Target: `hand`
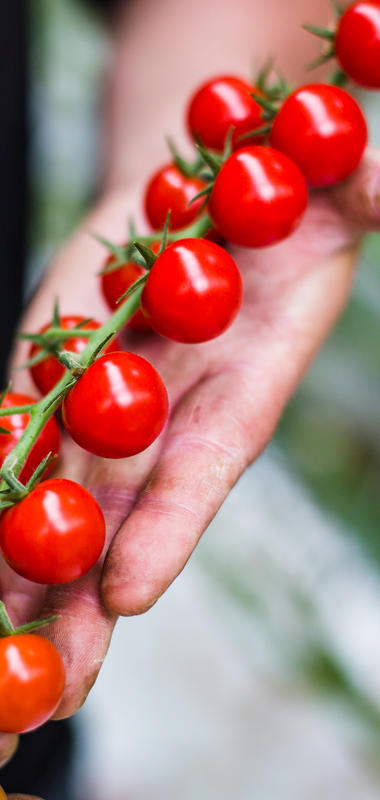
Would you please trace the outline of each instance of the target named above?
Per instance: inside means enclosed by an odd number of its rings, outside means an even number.
[[[380,228],[380,152],[370,151],[358,172],[345,184],[328,193],[316,192],[300,229],[286,242],[266,250],[254,251],[230,248],[242,271],[246,295],[242,311],[230,330],[217,340],[197,346],[180,345],[154,336],[126,341],[126,346],[151,360],[166,381],[171,403],[171,419],[161,440],[139,456],[123,461],[104,461],[90,456],[65,439],[62,473],[87,485],[102,505],[107,523],[108,549],[103,568],[98,564],[91,573],[75,583],[45,590],[14,575],[4,563],[1,568],[2,595],[16,624],[39,613],[63,615],[47,631],[63,655],[67,671],[67,688],[56,718],[66,717],[79,709],[93,683],[106,653],[116,615],[140,614],[152,606],[183,568],[197,542],[237,479],[266,445],[292,392],[345,304],[350,289],[352,272],[360,236],[365,228]],[[137,207],[136,198],[118,193],[103,203],[62,251],[29,310],[22,327],[33,332],[50,318],[55,295],[61,297],[61,312],[106,317],[95,275],[105,255],[88,234],[88,229],[120,242],[128,212]],[[26,375],[20,388],[33,392]],[[16,361],[25,361],[25,350],[21,347]]]

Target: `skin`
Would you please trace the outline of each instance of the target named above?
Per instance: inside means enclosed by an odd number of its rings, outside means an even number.
[[[258,251],[230,248],[243,274],[245,293],[243,308],[232,327],[219,339],[200,345],[182,345],[155,337],[137,338],[129,331],[125,345],[151,361],[166,382],[171,404],[171,416],[163,437],[145,452],[128,460],[115,462],[96,459],[65,440],[61,470],[65,477],[83,482],[101,503],[106,518],[109,547],[103,569],[101,563],[75,584],[45,590],[14,575],[4,563],[0,566],[3,598],[15,625],[42,613],[63,615],[47,631],[65,659],[68,686],[55,718],[67,717],[81,707],[105,656],[117,614],[139,614],[150,608],[184,567],[200,537],[235,482],[270,440],[282,410],[347,301],[360,237],[364,229],[380,230],[380,153],[369,151],[363,164],[344,186],[316,194],[298,231],[291,238],[274,247]],[[193,0],[192,6],[183,0],[142,0],[132,6],[118,26],[119,45],[109,103],[105,189],[95,209],[60,252],[25,317],[22,329],[35,330],[50,316],[55,296],[59,293],[62,313],[88,313],[104,319],[106,309],[96,275],[104,262],[104,249],[87,234],[94,230],[115,241],[123,242],[126,218],[133,213],[142,232],[144,227],[135,210],[141,207],[144,180],[164,158],[164,145],[157,131],[172,132],[181,146],[180,111],[196,82],[222,70],[246,73],[252,51],[261,59],[265,57],[264,39],[279,56],[279,67],[287,66],[291,80],[297,78],[296,65],[310,60],[308,36],[301,31],[298,21],[316,17],[316,2],[295,0],[290,7],[278,0],[263,4],[240,0],[233,20],[215,12],[215,0]],[[156,69],[151,96],[139,102],[142,86],[147,87],[147,46]],[[172,60],[158,58],[167,36],[177,68],[171,69]],[[0,757],[6,759],[15,743],[0,735]],[[31,390],[27,375],[18,378],[18,390]],[[167,86],[167,106],[155,88],[158,84]],[[320,1],[319,14],[329,20],[328,4]],[[16,365],[26,359],[23,345],[15,354]],[[199,59],[190,58],[195,37]],[[141,149],[141,130],[147,133]]]

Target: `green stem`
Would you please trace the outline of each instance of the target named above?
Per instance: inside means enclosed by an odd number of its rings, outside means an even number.
[[[15,482],[17,487],[17,478],[21,471],[28,455],[45,424],[59,405],[64,395],[78,378],[68,369],[62,378],[50,392],[40,401],[32,406],[30,413],[31,418],[22,436],[5,460],[0,475],[7,475],[7,480],[2,480],[0,484],[0,491],[5,489],[9,486],[10,476]],[[91,364],[97,354],[102,348],[103,341],[108,341],[115,336],[133,314],[138,310],[143,287],[140,286],[129,299],[120,306],[103,326],[93,332],[86,347],[77,357],[78,364],[85,369]],[[9,507],[9,498],[5,494],[4,501],[0,499],[0,510],[4,507]]]
[[[101,328],[90,331],[75,329],[64,332],[67,337],[88,335],[89,340],[85,349],[75,356],[75,364],[69,363],[64,375],[52,390],[37,403],[30,406],[13,407],[12,409],[0,409],[0,416],[25,412],[30,413],[30,420],[22,436],[5,460],[0,471],[0,512],[22,499],[31,487],[24,487],[18,479],[20,473],[30,452],[43,428],[62,400],[78,379],[83,371],[87,369],[110,340],[119,332],[138,309],[144,284],[136,282],[136,288],[126,301],[121,303],[115,312]],[[206,235],[212,227],[212,222],[206,212],[191,225],[184,229],[169,233],[168,240],[172,242],[185,238],[200,238]],[[159,232],[152,236],[139,238],[143,242],[155,242],[160,236]],[[54,325],[54,333],[61,333],[61,329]]]
[[[15,629],[14,628],[6,610],[5,604],[0,600],[0,637],[8,636],[13,634]]]
[[[19,414],[30,413],[33,404],[28,404],[28,405],[8,407],[4,408],[0,408],[0,417],[11,416],[15,414]]]

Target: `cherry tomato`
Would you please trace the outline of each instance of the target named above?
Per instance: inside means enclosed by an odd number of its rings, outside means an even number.
[[[154,230],[160,230],[164,225],[169,211],[171,211],[170,222],[170,230],[177,230],[190,225],[197,217],[204,203],[204,196],[189,205],[190,201],[205,187],[206,183],[197,176],[189,177],[184,175],[175,164],[170,163],[157,171],[151,179],[146,189],[144,202],[147,219]]]
[[[367,88],[380,88],[380,0],[360,0],[351,5],[342,15],[339,21],[335,41],[335,48],[336,56],[343,70],[356,82],[360,85]]]
[[[40,635],[25,633],[0,638],[0,732],[5,733],[25,733],[39,727],[49,719],[56,709],[62,697],[65,683],[65,672],[61,656],[52,643]]]
[[[367,128],[364,116],[357,102],[344,90],[336,86],[324,84],[311,84],[299,88],[288,97],[275,118],[270,137],[271,145],[287,155],[298,165],[309,185],[315,187],[329,186],[346,178],[359,165],[367,140]]]
[[[17,573],[34,582],[45,584],[60,584],[72,581],[83,575],[95,564],[103,549],[105,534],[105,525],[102,512],[97,502],[88,491],[75,482],[64,479],[48,479],[40,484],[28,495],[14,506],[4,512],[0,518],[0,547],[6,561]]]
[[[60,432],[56,420],[52,417],[48,421],[42,430],[38,438],[29,454],[26,462],[19,476],[20,481],[25,484],[32,476],[36,469],[45,457],[51,452],[53,455],[58,456],[60,447]],[[0,427],[9,431],[9,434],[0,434],[0,468],[6,457],[20,439],[26,428],[30,419],[30,414],[25,413],[23,414],[14,414],[0,419]],[[13,393],[8,393],[3,400],[1,408],[9,408],[15,406],[21,406],[37,402],[35,398],[25,395]]]
[[[146,271],[142,266],[138,265],[131,261],[125,263],[114,269],[110,269],[102,273],[101,280],[103,294],[109,307],[113,312],[118,306],[118,300],[130,287],[137,279],[143,275]],[[128,321],[126,327],[138,332],[152,331],[139,308]],[[152,252],[158,253],[160,246],[160,242],[156,242],[151,245]],[[106,266],[111,267],[115,260],[115,256],[111,255],[106,262]]]
[[[227,329],[237,315],[242,302],[243,288],[240,273],[232,257],[217,244],[201,239],[181,239],[171,245],[160,255],[150,271],[142,296],[141,305],[143,312],[152,328],[161,335],[180,342],[202,342],[214,338]]]
[[[42,361],[29,369],[34,382],[37,387],[44,395],[50,392],[53,387],[57,384],[64,374],[65,368],[57,359],[52,356],[48,356]],[[88,343],[88,338],[82,337],[78,331],[78,337],[70,338],[64,342],[62,348],[74,353],[79,353],[83,351]],[[64,329],[71,330],[79,323],[85,321],[84,317],[71,315],[73,316],[65,316],[60,318],[60,327]],[[83,326],[83,330],[95,330],[102,326],[100,323],[92,319]],[[113,352],[120,349],[117,341],[113,341],[107,347],[105,352]],[[38,353],[41,348],[34,344],[30,350],[30,358]],[[40,333],[44,333],[52,324],[48,323],[41,328]]]
[[[188,128],[193,139],[200,142],[204,147],[219,151],[223,150],[227,134],[232,126],[236,127],[231,141],[234,149],[252,143],[259,144],[259,140],[256,136],[250,140],[239,141],[240,136],[263,125],[262,109],[259,105],[251,96],[252,92],[261,96],[261,91],[239,78],[232,76],[219,76],[202,85],[195,93],[190,101],[187,113]]]
[[[280,241],[291,233],[299,223],[307,205],[307,190],[305,181],[299,169],[288,157],[273,149],[261,146],[251,146],[240,150],[230,156],[221,168],[215,180],[209,203],[209,213],[216,228],[225,239],[232,243],[248,247],[260,247],[270,245]]]
[[[166,389],[159,375],[150,363],[140,356],[131,353],[119,352],[103,356],[93,363],[66,396],[63,405],[63,420],[66,428],[76,443],[93,454],[106,458],[121,458],[133,455],[146,449],[157,437],[163,428],[168,415],[168,401]]]

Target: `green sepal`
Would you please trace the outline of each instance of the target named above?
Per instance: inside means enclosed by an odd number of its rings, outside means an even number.
[[[168,234],[170,222],[171,215],[171,211],[169,208],[169,210],[166,217],[161,239],[160,244],[159,251],[157,257],[161,255],[164,250],[166,249],[168,241]]]
[[[268,121],[272,121],[276,115],[278,110],[276,105],[270,100],[265,99],[254,93],[251,93],[251,96],[263,110],[262,119]]]
[[[24,369],[30,368],[40,363],[48,357],[49,357],[50,353],[46,350],[42,350],[38,353],[37,353],[32,357],[21,365],[22,366],[17,367],[15,371],[18,372]]]
[[[330,0],[333,11],[338,21],[343,14],[345,10],[343,6],[337,1],[339,0]]]
[[[267,124],[253,130],[240,135],[237,140],[240,142],[255,136],[259,137],[260,136],[265,136],[271,132],[272,126],[271,124]]]
[[[323,28],[316,26],[308,24],[303,24],[302,26],[304,30],[318,37],[328,41],[335,41],[335,32],[327,28]]]
[[[148,276],[148,272],[146,274],[141,276],[130,286],[128,290],[121,295],[117,300],[117,304],[134,293],[138,288],[146,282]]]
[[[184,176],[189,178],[197,176],[199,172],[202,167],[203,161],[199,156],[195,162],[190,162],[183,158],[178,151],[173,141],[169,136],[166,139],[168,147],[172,156],[173,161],[179,170]]]
[[[29,480],[26,485],[26,489],[28,493],[32,491],[39,482],[44,473],[50,464],[52,464],[59,457],[51,452],[49,452],[37,467]]]
[[[187,207],[189,207],[198,199],[202,197],[206,197],[207,198],[211,193],[214,184],[213,180],[211,183],[199,192],[188,202]]]
[[[157,255],[153,253],[150,247],[146,246],[141,240],[135,240],[133,243],[134,246],[144,259],[145,265],[147,269],[151,269],[151,268],[157,259]]]
[[[104,245],[115,258],[119,263],[119,265],[125,262],[125,248],[118,246],[114,244],[110,241],[103,237],[95,233],[91,233],[92,237],[96,239],[100,244]]]
[[[349,82],[349,78],[347,74],[341,69],[337,68],[331,74],[327,80],[328,84],[338,87],[343,87]]]
[[[6,396],[9,392],[11,388],[11,381],[8,381],[8,382],[5,388],[1,391],[0,396],[0,409],[2,405]]]
[[[197,144],[196,146],[205,163],[210,169],[215,177],[223,164],[223,157],[215,153],[212,153],[201,146],[202,145]]]
[[[333,47],[316,59],[307,65],[306,66],[306,70],[310,71],[311,70],[318,67],[323,65],[332,59],[335,55],[335,48]]]
[[[7,429],[0,427],[0,434],[3,435],[10,435],[11,431]]]
[[[37,620],[18,627],[13,630],[12,635],[19,635],[31,632],[38,629],[46,626],[60,619],[62,615],[53,615],[48,617]]]
[[[60,322],[59,305],[59,301],[57,297],[55,300],[53,312],[52,322],[52,326],[56,328],[60,328]]]

